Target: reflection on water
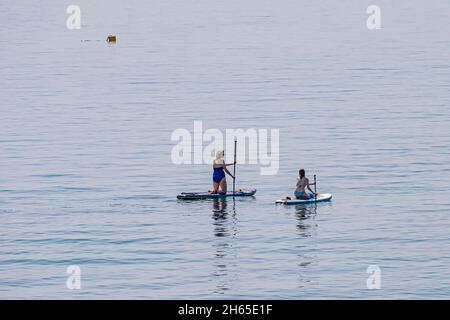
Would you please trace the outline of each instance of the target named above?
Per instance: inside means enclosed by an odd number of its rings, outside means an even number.
[[[227,199],[217,199],[213,201],[212,215],[214,230],[214,235],[217,241],[214,242],[213,246],[215,250],[214,253],[214,270],[213,275],[217,281],[214,291],[215,294],[223,294],[230,289],[230,279],[229,264],[230,256],[236,258],[232,242],[236,235],[236,221],[237,223],[235,201],[232,200],[233,204],[230,208]]]
[[[314,232],[318,225],[315,221],[315,218],[317,214],[317,203],[312,205],[298,205],[294,207],[296,219],[296,225],[298,233],[301,238],[308,238],[312,236]],[[311,281],[308,276],[305,276],[304,273],[305,269],[309,267],[313,263],[314,259],[311,255],[303,253],[311,251],[310,245],[301,244],[297,246],[299,253],[297,254],[298,260],[298,283],[297,287],[300,289],[306,287]]]
[[[213,276],[215,283],[212,293],[223,295],[232,290],[235,283],[238,257],[238,252],[234,245],[237,234],[237,222],[236,201],[229,199],[216,199],[212,201],[212,221],[214,240],[212,245],[213,249]],[[318,225],[315,219],[322,206],[315,204],[311,205],[301,205],[284,208],[291,217],[292,226],[295,226],[299,240],[314,237]],[[316,259],[311,253],[311,247],[315,246],[314,242],[310,243],[301,240],[295,247],[295,251],[298,279],[297,289],[307,287],[311,281],[310,276],[306,272],[314,263]]]
[[[317,214],[317,204],[315,205],[311,205],[307,206],[303,205],[299,205],[295,207],[295,211],[297,220],[297,226],[300,237],[310,237],[312,232],[317,226],[314,219]]]

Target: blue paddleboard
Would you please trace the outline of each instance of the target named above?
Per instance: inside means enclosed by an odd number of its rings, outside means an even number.
[[[222,198],[229,197],[233,197],[233,192],[228,192],[225,194],[216,194],[206,193],[196,192],[192,192],[190,193],[182,193],[178,195],[177,194],[177,199],[184,200],[192,200],[207,199]],[[241,190],[235,192],[234,196],[237,197],[245,197],[252,196],[256,193],[256,189],[239,189]]]

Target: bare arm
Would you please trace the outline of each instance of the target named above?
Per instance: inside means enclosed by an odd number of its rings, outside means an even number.
[[[315,194],[315,192],[311,189],[311,185],[314,185],[314,183],[309,183],[309,178],[307,181],[307,188],[311,193]]]
[[[226,167],[226,165],[225,163],[223,167],[224,169],[224,170],[228,175],[234,179],[234,177],[229,171]]]

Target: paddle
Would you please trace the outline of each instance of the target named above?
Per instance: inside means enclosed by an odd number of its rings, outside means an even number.
[[[233,199],[235,195],[235,190],[236,174],[236,160],[237,144],[237,140],[235,137],[234,146],[234,160],[233,177]]]
[[[316,203],[317,201],[317,188],[316,175],[314,175],[314,190],[315,196],[314,194],[315,200]]]

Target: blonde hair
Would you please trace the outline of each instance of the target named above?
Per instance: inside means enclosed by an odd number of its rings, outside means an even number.
[[[223,158],[224,154],[224,150],[222,149],[218,149],[216,152],[216,160],[219,160]]]

